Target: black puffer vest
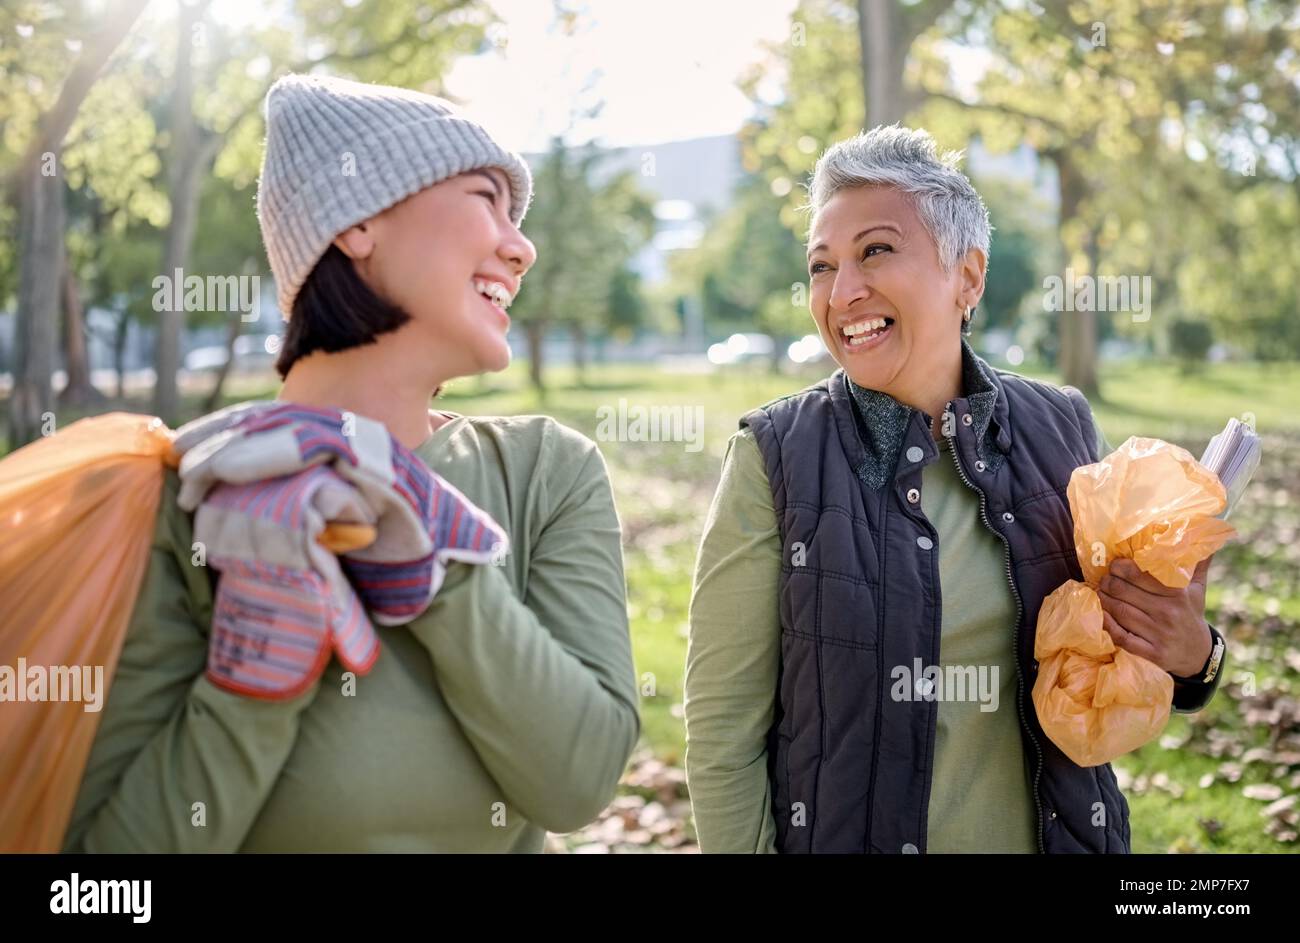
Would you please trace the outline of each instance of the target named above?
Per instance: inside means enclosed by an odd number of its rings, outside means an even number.
[[[962,341],[964,395],[948,404],[943,425],[954,457],[943,457],[930,432],[930,416],[849,382],[842,370],[815,385],[750,412],[740,424],[752,428],[765,461],[784,547],[780,592],[781,671],[768,757],[779,851],[788,852],[925,852],[938,702],[890,698],[893,667],[940,664],[941,596],[937,533],[908,492],[920,488],[926,464],[956,459],[961,477],[978,493],[982,520],[1005,544],[1008,586],[990,587],[989,592],[1011,592],[1016,603],[1017,703],[1041,852],[1129,852],[1128,807],[1109,765],[1082,769],[1067,758],[1042,732],[1030,696],[1036,673],[1033,649],[1038,612],[1045,596],[1068,579],[1081,579],[1065,490],[1073,469],[1098,459],[1091,412],[1083,395],[991,368]]]

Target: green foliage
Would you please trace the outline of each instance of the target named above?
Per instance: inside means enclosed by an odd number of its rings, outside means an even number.
[[[643,323],[647,317],[648,307],[641,285],[641,280],[638,274],[625,267],[615,272],[611,279],[607,303],[607,328],[611,334],[622,340],[628,340]]]
[[[607,177],[600,166],[603,156],[593,147],[571,148],[557,137],[535,175],[535,195],[522,229],[537,247],[537,260],[510,312],[513,320],[541,325],[578,325],[591,331],[634,330],[645,313],[645,305],[635,299],[638,281],[626,270],[633,256],[651,237],[655,223],[652,200],[638,188],[635,175],[629,172]]]
[[[1026,307],[1038,306],[1043,277],[1055,268],[1053,225],[1050,209],[1026,181],[1010,181],[999,178],[976,178],[973,182],[989,210],[992,233],[985,291],[979,307],[980,326],[1014,328],[1020,323]]]
[[[1183,362],[1186,369],[1203,365],[1213,342],[1213,332],[1209,324],[1204,321],[1183,319],[1172,321],[1170,328],[1170,343],[1172,353]]]
[[[807,219],[797,212],[806,195],[799,185],[805,180],[821,151],[834,142],[861,130],[864,108],[861,83],[856,4],[850,0],[802,0],[791,16],[792,34],[782,42],[768,46],[765,57],[740,79],[740,87],[758,106],[758,117],[741,131],[744,170],[760,175],[785,190],[782,220],[802,238]]]
[[[151,81],[147,70],[134,62],[104,76],[93,86],[69,134],[63,153],[62,164],[69,188],[82,194],[95,205],[95,212],[105,216],[105,236],[121,234],[136,221],[155,227],[165,226],[170,214],[165,181],[162,176],[162,158],[157,147],[158,128],[150,108]]]
[[[203,144],[211,143],[212,170],[202,180],[198,229],[186,269],[202,274],[243,274],[264,268],[253,199],[265,130],[259,107],[272,81],[285,72],[319,69],[367,80],[443,92],[441,78],[458,56],[479,50],[494,16],[485,4],[464,0],[336,3],[329,0],[297,0],[285,18],[268,18],[259,25],[235,30],[219,21],[220,5],[211,5],[193,33],[194,110]],[[175,55],[175,11],[162,8],[135,28],[91,88],[67,136],[57,168],[68,184],[68,249],[87,304],[107,306],[147,322],[155,319],[149,300],[162,256],[162,237],[171,216],[167,160],[171,158],[168,120]],[[54,103],[68,70],[95,19],[97,4],[18,2],[0,10],[0,142],[0,173],[9,173],[33,137],[37,117]],[[15,207],[0,203],[0,308],[10,307],[17,289]],[[188,318],[193,323],[212,322],[225,316],[194,312]]]
[[[1295,223],[1295,124],[1300,107],[1285,61],[1300,52],[1300,37],[1285,28],[1287,4],[1224,5],[1100,0],[1070,3],[1044,2],[1040,8],[982,5],[942,37],[932,33],[922,43],[922,85],[932,97],[917,119],[977,136],[992,150],[1028,143],[1056,168],[1062,202],[1059,236],[1063,266],[1106,275],[1149,275],[1154,283],[1156,317],[1148,320],[1102,319],[1099,327],[1151,343],[1172,317],[1194,314],[1251,351],[1270,349],[1280,356],[1300,356],[1292,326],[1297,305],[1295,240],[1281,235]],[[989,67],[976,87],[958,86],[947,68],[955,42],[989,57]],[[1289,180],[1285,185],[1269,177],[1278,170]]]
[[[362,0],[349,4],[331,0],[294,0],[294,19],[302,31],[301,55],[305,64],[317,62],[332,70],[366,81],[441,92],[442,79],[455,59],[481,50],[488,26],[497,21],[487,4],[470,0]]]
[[[1102,336],[1115,331],[1152,344],[1179,312],[1205,319],[1248,356],[1300,357],[1300,256],[1298,196],[1300,97],[1295,94],[1294,62],[1300,54],[1300,34],[1293,27],[1292,3],[1190,4],[1177,0],[1042,0],[1036,4],[963,3],[942,14],[916,18],[926,24],[908,51],[908,86],[921,102],[907,123],[928,129],[944,148],[962,148],[975,139],[995,155],[1027,143],[1055,175],[1061,204],[1050,233],[1037,221],[1006,219],[1015,202],[995,197],[991,180],[979,181],[995,224],[984,310],[990,323],[1016,320],[1033,284],[1027,276],[1071,267],[1078,273],[1152,276],[1156,316],[1147,321],[1098,319]],[[742,131],[745,167],[783,191],[782,220],[799,238],[805,233],[801,186],[823,148],[860,130],[863,112],[855,4],[849,0],[802,0],[790,18],[805,34],[771,46],[741,83],[757,107],[757,118]],[[743,310],[710,269],[698,282],[707,307],[714,312]],[[1049,340],[1059,325],[1036,313],[1034,331]],[[918,13],[917,5],[906,5],[905,18]]]
[[[814,330],[807,308],[806,249],[801,241],[781,219],[783,200],[759,174],[748,174],[738,187],[733,205],[709,226],[707,240],[675,261],[675,275],[679,283],[699,288],[706,327],[715,334],[737,331],[761,331],[782,338],[794,338]]]
[[[1184,251],[1174,269],[1179,309],[1211,322],[1222,339],[1248,356],[1262,360],[1294,359],[1300,356],[1300,243],[1295,234],[1300,227],[1300,194],[1294,181],[1262,180],[1237,192],[1219,192],[1215,198],[1217,213],[1189,218],[1184,238],[1193,251]]]

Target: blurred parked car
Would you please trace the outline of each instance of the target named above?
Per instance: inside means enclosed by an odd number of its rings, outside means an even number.
[[[808,334],[788,346],[787,356],[793,363],[801,365],[812,365],[824,360],[829,360],[829,354],[819,334]]]
[[[233,368],[237,371],[257,371],[273,369],[275,360],[279,350],[280,336],[269,335],[243,335],[235,339]],[[223,346],[215,345],[197,348],[189,352],[184,359],[184,369],[191,372],[220,369],[227,361],[227,349]]]
[[[775,347],[774,339],[765,334],[749,333],[737,333],[731,335],[726,342],[712,344],[707,351],[708,360],[715,365],[726,365],[747,363],[757,360],[771,360]]]

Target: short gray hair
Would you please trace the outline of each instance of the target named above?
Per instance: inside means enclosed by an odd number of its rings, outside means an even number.
[[[891,186],[911,196],[920,218],[938,248],[941,264],[950,271],[972,247],[983,250],[987,268],[991,229],[987,208],[968,178],[957,168],[962,158],[962,151],[938,152],[934,139],[926,130],[905,128],[895,125],[878,127],[833,145],[817,161],[809,187],[809,207],[814,217],[836,193],[844,189],[866,186]]]

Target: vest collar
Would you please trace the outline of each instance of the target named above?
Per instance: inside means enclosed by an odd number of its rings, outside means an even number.
[[[892,478],[914,413],[920,415],[928,429],[930,417],[882,392],[862,387],[850,380],[841,368],[831,377],[831,399],[838,401],[841,439],[849,449],[850,459],[859,478],[877,490]],[[972,420],[972,427],[979,454],[987,460],[997,450],[1004,454],[1010,452],[1011,438],[1007,417],[1007,400],[996,371],[974,352],[964,336],[961,340],[962,360],[962,389]]]

